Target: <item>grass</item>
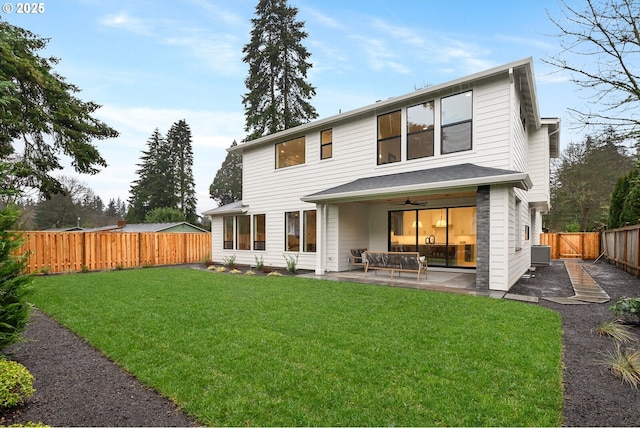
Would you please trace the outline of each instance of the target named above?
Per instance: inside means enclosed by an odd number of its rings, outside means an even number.
[[[300,278],[232,275],[177,268],[156,268],[35,278],[33,301],[37,306],[80,335],[142,381],[164,394],[205,425],[314,426],[394,426],[560,426],[562,406],[561,322],[558,314],[537,306],[495,299]]]

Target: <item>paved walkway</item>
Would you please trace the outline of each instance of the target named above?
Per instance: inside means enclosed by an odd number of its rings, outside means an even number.
[[[556,303],[565,304],[574,304],[605,303],[610,301],[610,297],[597,283],[577,260],[565,260],[564,263],[570,278],[575,294],[574,296],[568,297],[545,297],[545,299]]]

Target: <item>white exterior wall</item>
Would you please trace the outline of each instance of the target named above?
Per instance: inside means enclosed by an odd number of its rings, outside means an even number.
[[[528,148],[529,152],[529,174],[531,179],[534,184],[532,188],[529,192],[529,198],[530,202],[542,202],[548,204],[550,203],[550,161],[548,127],[544,124],[539,131],[530,131]]]
[[[531,234],[529,240],[525,240],[525,227],[530,225],[530,212],[526,199],[526,192],[520,189],[511,189],[510,193],[509,243],[509,273],[508,284],[509,288],[516,283],[521,276],[527,271],[531,264]],[[516,210],[516,199],[520,199],[519,214]],[[520,222],[515,221],[518,214],[520,217]]]
[[[402,162],[377,166],[377,128],[376,119],[378,115],[417,104],[418,101],[388,108],[348,121],[333,124],[333,158],[320,161],[320,129],[306,134],[306,164],[279,169],[275,169],[275,143],[243,150],[243,202],[248,208],[247,215],[266,214],[266,251],[222,250],[222,217],[213,217],[213,261],[222,261],[224,257],[235,255],[237,263],[254,264],[256,256],[262,256],[266,265],[280,266],[284,264],[285,245],[284,212],[316,209],[315,204],[301,202],[301,197],[360,178],[465,163],[472,163],[483,166],[508,169],[510,165],[509,140],[510,119],[509,106],[510,86],[506,79],[494,80],[469,88],[473,90],[473,150],[440,156],[440,96],[436,97],[434,143],[435,157],[406,161],[406,134],[402,138]],[[328,207],[326,265],[327,270],[347,269],[346,257],[349,248],[360,247],[363,243],[357,242],[358,228],[363,222],[363,212],[371,211],[371,206],[360,206],[356,214],[346,207]],[[371,220],[364,224],[368,228],[369,242],[363,245],[368,248],[387,249],[386,229],[388,210],[384,207],[371,213]],[[316,269],[316,253],[299,252],[298,268]],[[458,92],[449,90],[440,95],[447,96]],[[420,101],[427,101],[434,98],[426,98]]]
[[[520,111],[522,93],[510,80],[507,72],[498,77],[486,78],[480,82],[460,84],[451,89],[442,89],[435,95],[391,105],[381,105],[377,111],[370,110],[347,119],[337,118],[324,126],[312,128],[306,134],[306,164],[279,169],[275,169],[275,144],[304,135],[296,135],[243,150],[243,202],[249,215],[266,214],[266,250],[223,250],[223,216],[214,216],[212,224],[212,259],[218,262],[233,254],[240,264],[254,264],[256,256],[262,257],[266,265],[285,266],[285,212],[300,211],[301,249],[304,232],[302,211],[318,209],[315,204],[301,202],[301,197],[362,178],[467,163],[482,166],[527,172],[533,183],[533,189],[528,192],[508,186],[492,186],[490,196],[490,289],[507,291],[528,268],[530,261],[530,245],[538,242],[542,224],[540,215],[529,207],[531,202],[549,201],[549,140],[546,125],[536,132],[528,122],[528,130],[523,129]],[[349,248],[368,248],[374,250],[386,250],[388,243],[388,211],[399,208],[383,204],[348,203],[326,206],[326,222],[319,226],[318,244],[325,244],[322,253],[291,252],[287,254],[299,256],[298,267],[319,272],[349,269],[348,258]],[[400,162],[382,165],[376,164],[377,138],[376,116],[401,109],[405,126],[407,107],[435,99],[434,157],[406,161],[406,129],[402,130]],[[440,98],[468,90],[473,90],[472,150],[445,155],[440,154]],[[320,160],[320,131],[330,128],[333,132],[332,159]],[[516,231],[515,197],[520,200],[520,227]],[[524,241],[524,226],[530,226],[530,240]],[[516,251],[516,236],[522,236],[521,247]],[[319,221],[324,217],[318,214]]]
[[[510,248],[509,229],[509,219],[510,195],[509,188],[505,186],[491,186],[490,197],[490,253],[489,258],[490,262],[489,285],[490,289],[506,291],[509,289],[508,280],[509,275],[508,271],[509,253],[515,249]]]

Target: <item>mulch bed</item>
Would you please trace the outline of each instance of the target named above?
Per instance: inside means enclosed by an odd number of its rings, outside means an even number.
[[[36,394],[23,405],[0,414],[0,425],[40,422],[53,426],[193,426],[199,423],[186,415],[173,403],[141,384],[81,339],[38,311],[34,311],[31,323],[25,333],[26,342],[12,346],[6,350],[9,357],[25,365],[35,377]],[[612,339],[600,337],[595,332],[596,327],[615,316],[607,309],[612,303],[569,306],[557,304],[541,299],[538,304],[561,313],[564,333],[564,381],[565,395],[564,426],[640,426],[640,391],[622,382],[599,364],[603,352],[616,348]],[[562,262],[553,261],[551,265],[539,268],[531,279],[522,280],[509,291],[513,293],[544,297],[570,296],[574,293]],[[600,260],[597,264],[585,261],[584,266],[611,298],[640,296],[640,280]]]

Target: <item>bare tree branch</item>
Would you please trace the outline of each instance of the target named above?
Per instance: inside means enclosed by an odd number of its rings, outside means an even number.
[[[567,0],[563,0],[564,11],[562,17],[553,17],[548,13],[549,18],[559,30],[560,52],[542,61],[572,74],[570,80],[589,93],[588,107],[574,107],[568,110],[581,125],[603,126],[614,126],[629,137],[640,135],[640,76],[637,72],[640,64],[640,30],[637,23],[640,18],[640,0],[588,0],[575,6],[569,4]]]

